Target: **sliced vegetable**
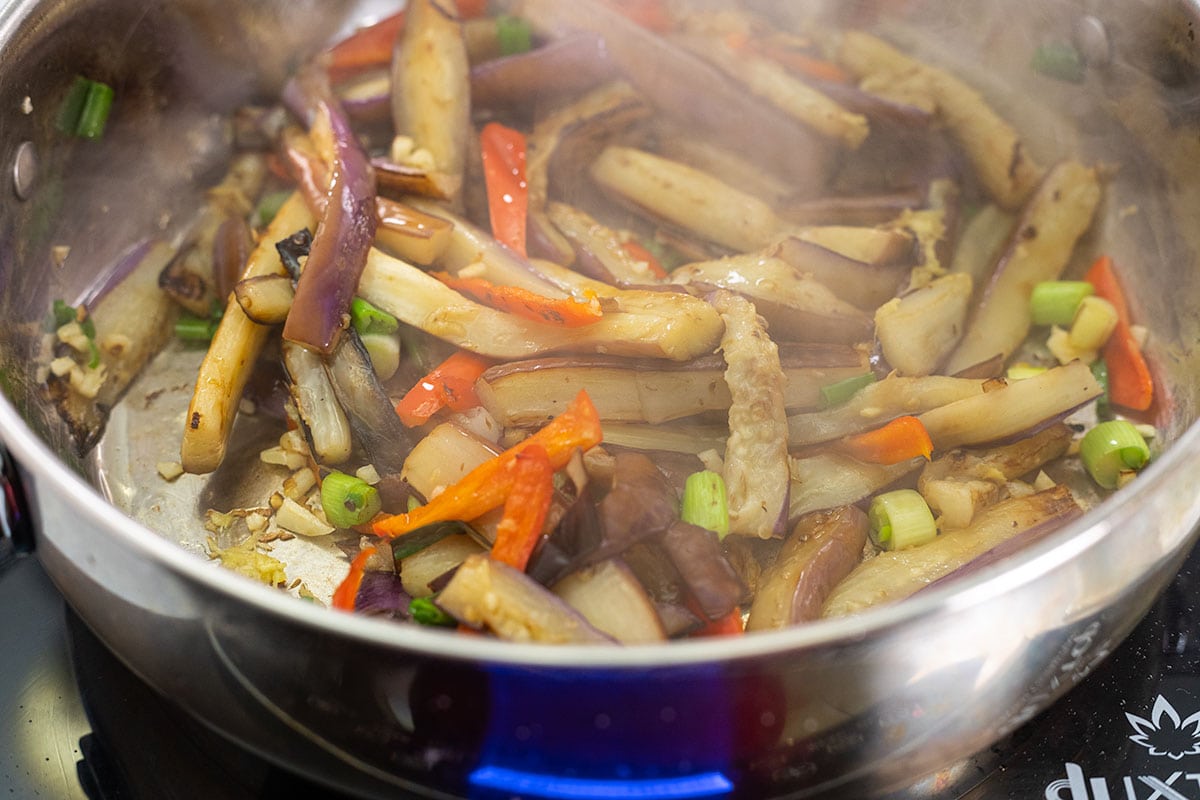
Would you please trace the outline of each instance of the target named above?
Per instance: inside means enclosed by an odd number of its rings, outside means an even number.
[[[474,388],[476,381],[489,367],[489,362],[470,353],[460,351],[451,356],[419,381],[405,395],[395,409],[406,426],[415,427],[425,423],[436,413],[444,408],[460,411],[477,406],[479,401]]]
[[[707,470],[690,474],[686,481],[681,506],[681,520],[714,532],[722,539],[729,534],[729,514],[726,487],[721,474]]]
[[[409,606],[409,613],[413,620],[422,625],[434,627],[454,627],[458,624],[455,619],[440,608],[432,598],[426,597],[418,597],[411,600]]]
[[[1105,418],[1112,416],[1110,400],[1108,367],[1103,359],[1099,359],[1091,364],[1091,371],[1095,379],[1102,389],[1102,393],[1096,400],[1096,412],[1098,417]]]
[[[1102,488],[1114,489],[1120,484],[1123,474],[1141,469],[1150,460],[1150,450],[1145,440],[1134,425],[1124,420],[1110,420],[1099,424],[1086,433],[1080,443],[1080,457],[1089,474]]]
[[[469,278],[452,276],[446,273],[434,273],[437,278],[455,290],[462,292],[492,307],[533,321],[566,327],[580,327],[598,322],[604,316],[598,299],[593,296],[586,301],[580,301],[573,298],[549,298],[516,286],[497,285],[483,278]]]
[[[822,407],[827,408],[841,404],[847,401],[862,389],[876,381],[874,373],[869,372],[860,375],[838,381],[821,387]]]
[[[501,15],[496,20],[496,36],[501,56],[509,56],[529,52],[532,48],[532,31],[528,22],[520,17],[509,15]]]
[[[1086,297],[1080,304],[1068,334],[1069,340],[1073,347],[1093,351],[1099,350],[1108,340],[1119,322],[1119,317],[1114,306],[1102,297]]]
[[[215,334],[220,322],[219,318],[208,318],[200,317],[190,314],[181,314],[175,322],[175,336],[183,341],[194,342],[210,342]]]
[[[479,534],[471,529],[467,523],[454,520],[435,523],[392,541],[392,556],[398,570],[402,561],[410,556],[451,536],[465,533],[473,538],[477,538]]]
[[[937,528],[931,510],[919,493],[911,489],[900,489],[873,497],[868,511],[871,539],[883,550],[901,550],[922,545],[936,538]]]
[[[1095,290],[1091,283],[1084,281],[1044,281],[1036,284],[1031,293],[1030,308],[1033,325],[1070,325],[1080,304],[1084,298],[1094,294]]]
[[[1074,83],[1082,83],[1085,77],[1085,65],[1082,57],[1077,49],[1068,42],[1055,41],[1043,44],[1035,50],[1031,63],[1031,68],[1038,73],[1054,79]]]
[[[493,558],[523,571],[541,535],[553,494],[553,470],[545,448],[538,444],[531,444],[517,453],[512,486],[504,504],[504,513],[496,531],[496,537],[491,554]]]
[[[361,335],[370,334],[393,334],[399,329],[399,322],[395,317],[383,311],[360,297],[355,297],[350,306],[351,324]]]
[[[503,504],[513,484],[518,453],[533,443],[545,448],[554,470],[563,467],[577,449],[587,450],[599,443],[602,438],[599,418],[585,391],[581,391],[570,407],[531,437],[470,472],[467,476],[437,496],[427,504],[409,512],[379,519],[372,525],[375,535],[396,537],[433,522],[455,519],[471,520]]]
[[[354,611],[355,603],[359,589],[362,584],[366,566],[371,557],[377,552],[375,547],[367,547],[362,549],[352,562],[347,575],[337,587],[333,593],[331,605],[335,608],[347,611]]]
[[[402,11],[370,25],[357,30],[331,47],[327,53],[327,66],[332,80],[337,81],[370,69],[390,65],[396,41],[406,22],[406,13]]]
[[[1103,350],[1103,355],[1108,374],[1110,399],[1114,404],[1133,410],[1144,411],[1150,408],[1154,398],[1154,387],[1153,380],[1143,354],[1130,329],[1130,317],[1125,296],[1116,278],[1111,258],[1103,256],[1094,263],[1086,275],[1086,280],[1096,288],[1097,295],[1109,301],[1118,312],[1118,323]]]
[[[901,416],[879,428],[844,438],[838,445],[838,449],[859,460],[875,464],[894,465],[918,457],[930,458],[933,448],[930,436],[921,420],[912,416]]]
[[[524,135],[517,130],[494,122],[486,124],[480,133],[480,146],[482,155],[490,218],[493,234],[497,239],[521,255],[526,256],[525,242],[528,206],[528,185],[526,181],[526,143]]]
[[[114,94],[112,87],[104,83],[89,79],[76,75],[60,108],[56,123],[57,128],[64,133],[87,139],[99,139],[103,135],[113,102]]]
[[[382,509],[378,490],[358,477],[333,470],[325,476],[321,483],[321,494],[322,506],[328,521],[339,528],[352,528],[369,522]]]

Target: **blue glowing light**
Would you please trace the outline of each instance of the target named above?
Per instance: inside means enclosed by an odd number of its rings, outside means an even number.
[[[656,800],[690,800],[694,798],[713,798],[727,795],[733,788],[731,783],[720,771],[673,778],[630,780],[610,780],[566,777],[533,773],[486,765],[474,771],[469,778],[473,786],[540,800],[611,800],[631,798],[652,798]]]

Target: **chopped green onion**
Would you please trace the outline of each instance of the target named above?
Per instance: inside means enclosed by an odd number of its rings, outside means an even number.
[[[826,408],[838,405],[847,401],[862,389],[876,381],[874,374],[869,372],[864,374],[844,379],[821,387],[821,393],[824,407]]]
[[[220,320],[200,317],[190,314],[182,314],[175,323],[175,334],[180,340],[194,342],[205,342],[212,340]]]
[[[456,620],[437,606],[430,597],[412,598],[409,605],[409,612],[414,621],[422,625],[440,627],[452,627],[457,624]]]
[[[1090,366],[1093,376],[1104,392],[1096,399],[1096,412],[1098,417],[1105,418],[1111,417],[1112,413],[1110,402],[1109,377],[1106,362],[1101,358],[1093,362]]]
[[[284,190],[264,194],[260,199],[251,217],[251,227],[260,228],[264,227],[272,221],[284,203],[289,197],[292,192]]]
[[[55,329],[59,328],[72,322],[77,320],[77,313],[75,308],[67,304],[62,299],[55,299],[52,306],[53,324]]]
[[[690,474],[686,480],[682,499],[681,518],[684,522],[690,523],[714,532],[723,540],[729,533],[729,516],[726,486],[722,476],[714,472],[706,470]]]
[[[361,335],[372,334],[393,334],[399,329],[399,322],[395,317],[380,309],[360,297],[356,297],[352,300],[350,308],[351,322],[356,331]]]
[[[358,477],[333,470],[324,477],[321,483],[321,499],[326,518],[329,523],[339,528],[350,528],[367,523],[381,510],[381,501],[378,490]]]
[[[75,135],[83,109],[86,103],[91,81],[79,75],[76,75],[60,107],[56,123],[57,129],[64,134]]]
[[[479,539],[480,535],[465,521],[449,521],[436,522],[416,529],[392,540],[392,551],[393,559],[398,570],[402,560],[452,535],[463,534],[471,535],[474,539]]]
[[[89,86],[87,96],[75,130],[75,135],[89,139],[98,139],[102,137],[107,123],[114,97],[113,89],[106,84],[100,82],[92,81]]]
[[[418,508],[423,504],[414,496],[410,495],[407,500],[406,507],[407,505],[407,511],[411,512],[417,508]]]
[[[524,53],[532,50],[532,31],[528,22],[524,18],[508,15],[502,15],[496,19],[496,32],[500,53],[505,56]]]
[[[658,260],[660,266],[668,273],[691,261],[687,256],[676,248],[667,243],[652,237],[644,240],[638,240],[640,244]]]
[[[1068,334],[1070,343],[1077,348],[1096,351],[1103,347],[1118,325],[1119,317],[1116,308],[1108,301],[1100,297],[1091,296],[1083,299],[1080,303]]]
[[[937,537],[937,529],[931,510],[922,496],[913,489],[901,489],[878,495],[872,499],[868,513],[871,537],[880,548],[888,550],[901,550],[925,544]]]
[[[1038,283],[1034,286],[1031,294],[1030,305],[1032,320],[1035,325],[1053,325],[1070,326],[1083,299],[1094,294],[1094,287],[1086,281],[1048,281]]]
[[[1075,83],[1082,83],[1085,77],[1085,64],[1078,50],[1071,44],[1064,42],[1051,42],[1040,46],[1035,52],[1030,66],[1035,72],[1057,80]]]
[[[1103,488],[1114,489],[1118,486],[1122,473],[1139,470],[1150,460],[1150,450],[1144,438],[1134,425],[1125,420],[1110,420],[1099,424],[1086,433],[1080,443],[1080,457],[1089,474]]]

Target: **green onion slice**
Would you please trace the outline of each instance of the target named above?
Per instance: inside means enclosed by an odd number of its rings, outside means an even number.
[[[847,401],[862,389],[876,381],[874,374],[869,372],[864,374],[844,379],[821,387],[823,406],[827,408],[838,405]]]
[[[721,540],[729,534],[729,516],[726,486],[722,476],[714,472],[706,470],[690,474],[686,480],[682,500],[681,517],[683,521],[715,532]]]
[[[1150,460],[1150,450],[1144,438],[1134,425],[1125,420],[1109,420],[1099,424],[1086,433],[1080,443],[1080,457],[1089,474],[1102,488],[1115,489],[1122,473],[1141,469]]]
[[[409,605],[409,611],[414,621],[422,625],[440,627],[451,627],[457,624],[456,620],[444,611],[429,597],[412,598]]]
[[[925,544],[937,537],[937,530],[933,515],[925,500],[916,490],[902,489],[881,494],[873,498],[869,507],[868,515],[872,540],[881,548],[888,550],[901,550]]]
[[[1034,286],[1031,294],[1030,305],[1032,320],[1035,325],[1052,325],[1069,326],[1073,322],[1076,312],[1084,298],[1094,294],[1094,287],[1086,281],[1048,281],[1038,283]]]
[[[98,139],[102,137],[107,123],[114,97],[114,90],[106,84],[100,82],[92,81],[89,86],[87,96],[75,130],[76,135],[88,139]]]
[[[402,560],[452,535],[467,534],[477,541],[483,538],[481,534],[466,522],[456,520],[436,522],[416,529],[392,540],[392,551],[393,559],[398,570]]]
[[[79,75],[76,75],[60,107],[56,123],[57,129],[64,134],[75,135],[88,95],[91,81]]]
[[[508,15],[502,15],[496,19],[496,32],[498,44],[501,55],[507,56],[529,52],[532,48],[532,31],[528,22],[524,18]]]
[[[264,227],[272,221],[284,203],[291,196],[291,191],[287,190],[265,193],[259,200],[251,219],[251,227],[258,228]]]
[[[200,317],[190,314],[182,314],[177,319],[175,325],[175,336],[181,340],[192,342],[208,342],[213,338],[218,324],[218,320]]]
[[[378,490],[358,477],[333,470],[321,481],[321,498],[326,517],[329,523],[339,528],[349,528],[369,522],[382,509]]]
[[[1112,409],[1110,403],[1109,377],[1107,365],[1101,357],[1090,365],[1090,369],[1095,379],[1102,389],[1102,394],[1096,399],[1096,412],[1098,417],[1107,418],[1112,417]]]
[[[52,310],[53,322],[55,329],[60,328],[78,319],[76,309],[60,299],[53,300]]]
[[[352,325],[360,335],[377,334],[393,334],[399,329],[399,322],[395,317],[380,309],[360,297],[356,297],[351,301],[350,312]]]
[[[1075,83],[1082,83],[1085,77],[1085,64],[1078,50],[1071,44],[1064,42],[1051,42],[1041,46],[1035,52],[1030,66],[1035,72],[1058,80]]]

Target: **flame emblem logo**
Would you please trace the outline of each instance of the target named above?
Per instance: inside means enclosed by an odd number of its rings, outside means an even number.
[[[1165,756],[1177,761],[1188,755],[1200,755],[1200,711],[1182,719],[1171,703],[1160,694],[1154,705],[1150,720],[1126,712],[1126,716],[1136,733],[1129,739],[1146,748],[1152,756]]]

